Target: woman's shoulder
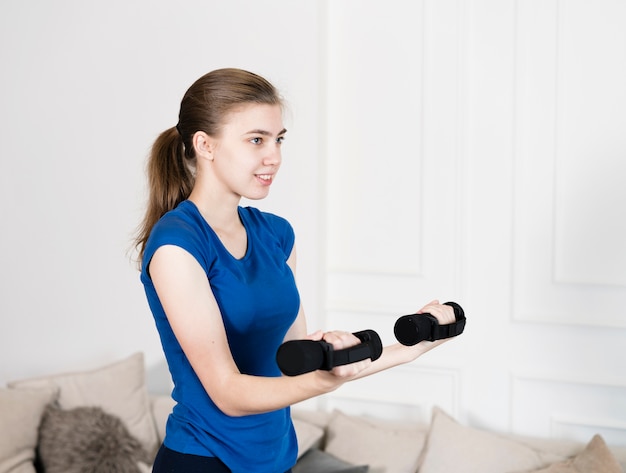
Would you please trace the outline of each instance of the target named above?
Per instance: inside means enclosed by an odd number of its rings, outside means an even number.
[[[190,201],[183,201],[175,208],[169,211],[160,218],[153,228],[148,242],[147,247],[153,251],[164,245],[170,244],[182,247],[190,251],[194,248],[194,253],[199,249],[206,248],[208,239],[208,232],[206,223],[203,219],[195,206]]]
[[[240,214],[245,223],[247,228],[252,228],[260,239],[267,241],[278,241],[280,246],[283,248],[287,255],[289,255],[295,242],[295,233],[293,228],[287,219],[276,214],[260,210],[253,207],[240,207]]]
[[[272,229],[277,230],[280,232],[287,230],[292,231],[292,226],[286,218],[270,212],[262,211],[257,208],[247,206],[249,207],[240,207],[240,215],[247,220],[247,221],[260,226],[265,226]]]
[[[188,201],[183,201],[178,206],[164,214],[157,222],[153,230],[160,233],[164,233],[172,232],[176,233],[187,232],[195,233],[201,231],[204,223],[204,221],[194,205]]]

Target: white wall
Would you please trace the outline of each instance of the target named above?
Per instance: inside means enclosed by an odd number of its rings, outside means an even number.
[[[289,131],[283,167],[270,198],[259,205],[288,217],[296,229],[300,256],[298,277],[313,326],[319,325],[318,225],[320,208],[315,196],[320,152],[318,145],[319,70],[318,7],[313,1],[302,5],[287,0],[210,2],[202,1],[56,1],[1,1],[0,7],[0,204],[2,219],[0,237],[0,318],[0,383],[17,378],[90,367],[143,350],[151,369],[162,362],[160,346],[137,273],[126,254],[144,207],[144,162],[156,134],[177,123],[179,102],[188,86],[202,74],[219,67],[241,67],[258,72],[274,82],[287,99],[290,109],[285,123]]]
[[[329,325],[368,326],[393,339],[391,328],[399,315],[412,311],[433,298],[459,301],[469,317],[465,335],[410,365],[346,386],[324,399],[325,407],[426,420],[433,404],[474,425],[535,435],[572,437],[587,442],[592,432],[600,432],[609,442],[626,444],[626,279],[626,158],[626,3],[617,1],[475,0],[402,1],[348,0],[329,3],[328,125],[328,233],[327,297]]]
[[[465,335],[412,364],[341,388],[318,402],[322,407],[426,419],[430,405],[438,404],[472,425],[549,436],[565,436],[587,440],[590,432],[601,432],[609,442],[626,444],[626,290],[625,165],[626,88],[626,7],[618,0],[423,0],[414,2],[361,0],[322,1],[148,2],[41,2],[29,1],[0,3],[0,203],[3,218],[0,236],[0,318],[0,381],[97,365],[139,350],[146,352],[149,369],[157,371],[163,359],[138,277],[125,252],[144,205],[143,162],[156,133],[175,124],[179,99],[192,80],[215,67],[236,66],[256,70],[276,83],[292,104],[282,175],[263,207],[289,217],[298,232],[299,281],[312,328],[375,329],[390,343],[395,319],[436,297],[461,302],[469,317]]]

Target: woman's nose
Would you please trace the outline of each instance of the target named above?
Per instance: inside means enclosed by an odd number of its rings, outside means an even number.
[[[281,150],[279,146],[270,149],[264,159],[264,164],[267,165],[278,165],[280,164],[282,159],[281,154]]]

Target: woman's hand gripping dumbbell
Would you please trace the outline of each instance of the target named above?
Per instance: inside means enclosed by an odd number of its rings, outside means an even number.
[[[466,318],[463,310],[460,305],[454,302],[447,302],[444,304],[452,307],[454,311],[456,322],[443,325],[432,315],[427,313],[421,313],[406,315],[399,318],[396,322],[394,328],[394,333],[398,341],[402,344],[407,346],[411,346],[425,340],[432,341],[454,337],[463,333],[466,322]]]
[[[317,370],[331,370],[335,367],[357,362],[370,358],[373,362],[382,355],[382,341],[376,332],[372,330],[359,331],[353,334],[362,341],[358,344],[341,350],[334,350],[331,344],[323,340],[316,341],[312,340],[293,340],[285,342],[279,347],[276,357],[279,368],[285,375],[294,376]]]
[[[279,368],[285,375],[294,376],[317,370],[331,370],[335,367],[357,362],[370,358],[373,362],[380,357],[383,349],[381,339],[375,331],[370,330],[353,333],[362,343],[344,349],[334,350],[331,344],[322,340],[294,340],[283,343],[278,349],[276,357]],[[412,346],[422,341],[434,341],[454,337],[463,333],[466,321],[463,309],[456,302],[447,302],[443,304],[453,307],[456,321],[453,323],[441,325],[435,317],[428,313],[409,314],[401,317],[395,322],[394,331],[397,340],[403,345]]]

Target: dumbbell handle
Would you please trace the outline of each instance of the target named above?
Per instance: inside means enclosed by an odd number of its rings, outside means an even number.
[[[335,367],[352,363],[370,358],[374,361],[382,355],[382,343],[377,333],[372,330],[371,329],[353,333],[362,343],[340,350],[334,350],[332,344],[324,341],[302,340],[294,340],[285,342],[279,347],[276,357],[277,363],[281,371],[288,376],[294,376],[317,370],[331,370]]]
[[[450,305],[453,309],[455,314],[456,322],[444,325],[440,325],[437,319],[432,315],[427,313],[406,315],[399,318],[396,322],[394,328],[394,333],[398,341],[404,345],[411,346],[425,340],[432,341],[453,337],[459,335],[464,331],[466,320],[463,309],[456,302],[446,302],[445,305]]]

